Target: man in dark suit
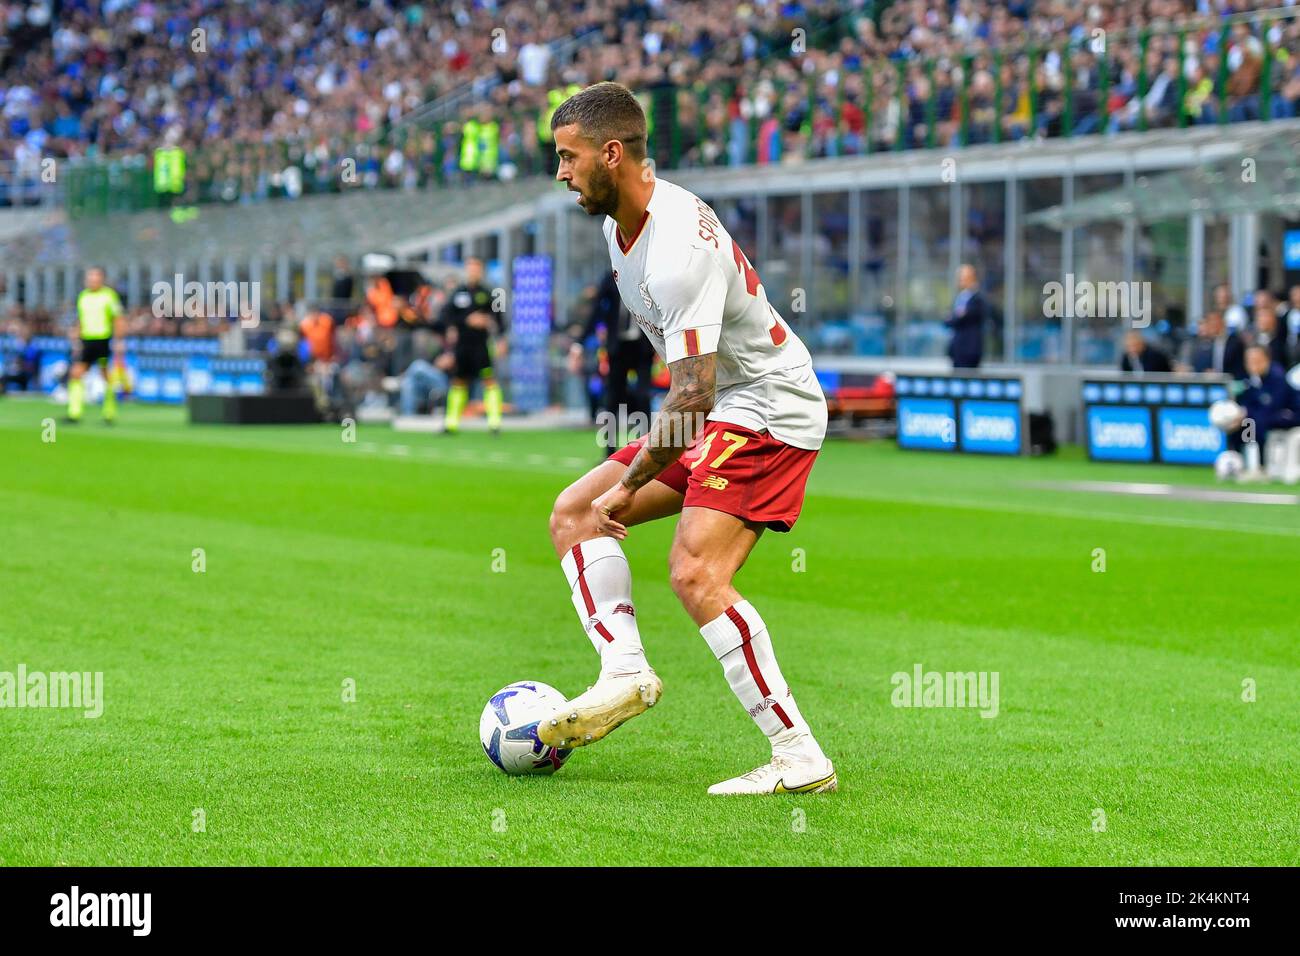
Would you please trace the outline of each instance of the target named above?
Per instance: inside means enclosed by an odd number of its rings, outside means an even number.
[[[1130,330],[1124,335],[1124,353],[1120,362],[1121,372],[1144,373],[1167,373],[1173,371],[1169,358],[1162,350],[1150,345],[1140,331]]]
[[[595,333],[597,325],[603,325],[606,331],[607,371],[604,382],[603,404],[614,417],[616,425],[638,412],[645,416],[645,425],[649,423],[651,408],[651,371],[655,353],[653,346],[634,321],[621,299],[613,272],[608,272],[598,289],[582,337],[584,341]],[[610,432],[611,451],[618,449],[623,443],[616,427]],[[620,405],[625,409],[620,418]],[[635,381],[629,382],[629,372]]]
[[[955,369],[964,368],[977,369],[982,361],[984,338],[984,324],[988,314],[988,305],[978,288],[978,278],[975,268],[969,264],[962,264],[957,275],[958,291],[951,314],[944,324],[953,331],[948,350],[948,354]]]
[[[1244,388],[1236,400],[1245,412],[1245,418],[1254,421],[1254,440],[1263,448],[1270,431],[1300,426],[1300,394],[1288,383],[1284,370],[1273,362],[1267,348],[1254,345],[1245,351],[1246,372],[1244,378]],[[1239,430],[1229,436],[1229,444],[1238,451],[1242,445],[1242,434]]]
[[[1206,372],[1225,373],[1239,379],[1245,376],[1244,345],[1237,333],[1226,331],[1222,312],[1212,311],[1204,316],[1199,325],[1197,338],[1193,341],[1188,364],[1194,372]]]
[[[1249,336],[1252,345],[1256,345],[1267,349],[1273,362],[1285,370],[1291,367],[1291,355],[1286,328],[1282,324],[1270,300],[1256,304],[1254,321]]]

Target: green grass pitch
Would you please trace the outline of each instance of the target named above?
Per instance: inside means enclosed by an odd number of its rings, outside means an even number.
[[[0,709],[0,865],[375,864],[919,864],[1244,865],[1300,863],[1296,781],[1300,779],[1300,508],[1086,494],[1029,485],[1079,479],[1212,484],[1206,471],[1088,464],[1075,449],[1041,461],[899,453],[890,443],[829,442],[813,472],[803,516],[791,535],[766,534],[737,583],[768,621],[782,667],[841,777],[839,794],[810,797],[710,799],[706,786],[764,762],[766,747],[666,582],[672,520],[632,529],[627,543],[642,636],[666,687],[663,703],[547,778],[507,779],[485,759],[476,728],[485,699],[505,683],[532,677],[575,695],[594,679],[597,661],[577,622],[545,530],[553,496],[599,456],[590,434],[412,435],[364,425],[348,444],[336,426],[243,429],[187,426],[179,410],[127,406],[114,430],[89,420],[43,442],[41,421],[61,408],[11,400],[0,403],[0,671],[103,671],[105,708],[99,720],[59,709]],[[925,670],[999,672],[1000,713],[988,720],[972,709],[892,707],[892,673]],[[356,702],[342,700],[346,680],[355,681]]]

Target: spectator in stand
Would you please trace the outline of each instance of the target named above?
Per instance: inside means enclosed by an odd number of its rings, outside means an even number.
[[[1236,332],[1245,328],[1248,323],[1248,316],[1244,307],[1234,301],[1230,287],[1226,282],[1215,287],[1213,295],[1214,299],[1214,308],[1221,316],[1227,328],[1231,331]]]
[[[1284,319],[1284,330],[1289,339],[1295,343],[1296,349],[1300,352],[1300,282],[1289,289],[1288,303],[1279,309]],[[1297,355],[1297,360],[1300,361],[1300,355]]]
[[[1226,374],[1239,379],[1245,374],[1244,355],[1244,346],[1239,335],[1226,329],[1222,313],[1212,310],[1204,316],[1199,325],[1197,337],[1193,340],[1185,366],[1198,373],[1208,372]]]
[[[1128,330],[1124,336],[1123,353],[1120,363],[1120,371],[1131,373],[1168,373],[1173,370],[1168,356],[1161,350],[1149,344],[1143,334],[1136,330]]]
[[[1102,60],[1088,43],[1103,30],[1111,129],[1219,120],[1218,63],[1225,63],[1228,120],[1259,118],[1261,88],[1268,81],[1272,117],[1296,116],[1300,101],[1300,18],[1234,22],[1221,50],[1222,16],[1278,6],[1278,0],[1091,0],[1087,5],[1045,0],[1004,5],[978,0],[917,0],[888,4],[815,0],[799,3],[704,4],[691,0],[573,0],[562,17],[530,0],[451,4],[353,4],[330,0],[219,2],[215,0],[67,0],[29,6],[45,13],[0,19],[0,158],[17,163],[24,192],[42,157],[148,154],[173,129],[190,160],[186,200],[245,201],[344,188],[418,188],[445,176],[459,177],[467,129],[474,135],[467,181],[516,176],[551,163],[545,118],[552,95],[603,79],[619,79],[644,94],[658,93],[663,122],[677,106],[677,134],[650,137],[661,165],[677,141],[676,161],[700,165],[781,162],[891,148],[901,133],[906,147],[954,144],[965,127],[972,142],[986,142],[998,126],[1007,138],[1064,135],[1067,93],[1072,95],[1073,135],[1102,130]],[[454,123],[403,127],[409,139],[384,138],[385,126],[459,87],[471,91]],[[356,183],[342,184],[336,172],[343,156],[358,159]],[[804,44],[791,48],[791,22],[810,24]],[[190,47],[196,29],[204,30],[205,55],[196,57]],[[969,117],[962,116],[962,84],[969,75]],[[1138,36],[1149,30],[1146,62],[1140,61]],[[1037,92],[1037,113],[1031,112],[1031,72]],[[1002,57],[1000,92],[994,52]],[[1177,31],[1188,39],[1181,59]]]
[[[1255,318],[1248,335],[1251,345],[1263,348],[1269,353],[1272,362],[1284,369],[1289,369],[1291,365],[1291,353],[1285,329],[1279,321],[1271,295],[1261,293],[1256,295]]]

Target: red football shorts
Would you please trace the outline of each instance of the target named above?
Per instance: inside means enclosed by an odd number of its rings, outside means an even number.
[[[787,445],[767,433],[728,423],[709,420],[704,431],[679,459],[662,470],[655,478],[684,495],[683,507],[705,507],[766,525],[775,531],[786,532],[792,528],[801,511],[807,479],[818,452]],[[608,457],[613,460],[630,465],[644,441],[643,437],[634,440]]]

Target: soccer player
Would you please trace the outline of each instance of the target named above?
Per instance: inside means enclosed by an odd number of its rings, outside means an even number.
[[[80,337],[74,348],[74,359],[69,373],[67,417],[68,422],[79,422],[83,415],[85,390],[84,376],[89,367],[96,364],[100,366],[105,388],[101,409],[103,421],[110,425],[116,417],[115,383],[110,373],[110,367],[113,361],[113,334],[121,322],[124,310],[117,292],[104,284],[105,275],[102,269],[93,267],[86,271],[86,286],[77,297],[76,306]]]
[[[497,330],[491,310],[492,292],[483,282],[484,268],[481,259],[471,258],[466,261],[466,282],[452,293],[439,318],[439,324],[444,330],[455,326],[457,334],[454,352],[455,366],[448,394],[445,427],[446,433],[455,434],[458,430],[461,416],[468,401],[470,383],[477,379],[483,381],[483,401],[489,428],[494,433],[499,433],[502,415],[502,392],[494,373],[490,338]]]
[[[732,581],[765,529],[788,532],[800,513],[807,477],[824,437],[828,410],[807,350],[769,304],[757,273],[708,205],[681,187],[656,177],[645,163],[647,130],[643,108],[624,86],[604,81],[575,94],[557,109],[551,121],[559,163],[557,178],[579,194],[577,202],[590,216],[605,216],[603,227],[620,296],[671,371],[671,387],[649,432],[616,452],[560,493],[549,526],[580,619],[602,661],[598,683],[538,725],[543,743],[570,748],[592,743],[657,702],[663,686],[645,657],[632,599],[630,570],[621,545],[633,525],[680,513],[669,561],[672,588],[718,660],[735,695],[772,745],[770,763],[709,788],[711,795],[834,791],[837,774],[811,732],[776,661],[768,629],[756,608],[738,593]]]

